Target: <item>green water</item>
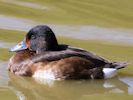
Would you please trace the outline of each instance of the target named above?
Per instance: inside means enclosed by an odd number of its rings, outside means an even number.
[[[18,77],[11,75],[9,76],[11,80],[10,79],[8,87],[13,87],[15,91],[22,93],[19,95],[28,100],[66,100],[87,100],[92,99],[97,100],[104,100],[108,99],[110,100],[119,99],[121,98],[122,100],[129,99],[131,100],[133,98],[132,94],[129,94],[129,86],[118,80],[120,79],[116,78],[109,80],[98,80],[92,81],[88,80],[72,81],[50,81],[42,80],[44,81],[38,80],[36,80],[29,78]],[[108,83],[114,86],[106,88],[105,89],[104,85],[107,83]],[[122,78],[126,76],[122,76],[118,78]]]
[[[0,13],[6,15],[11,16],[15,16],[21,18],[26,18],[34,20],[41,22],[49,23],[54,24],[69,24],[88,25],[96,25],[110,27],[120,27],[133,28],[133,15],[132,11],[133,7],[133,1],[131,0],[86,0],[22,0],[0,0]],[[35,5],[31,6],[31,4],[29,7],[28,3],[32,3]],[[40,7],[36,8],[36,5]],[[41,7],[43,6],[44,8]]]
[[[58,36],[59,43],[63,43],[68,44],[82,48],[87,49],[85,50],[91,51],[110,60],[117,61],[127,61],[131,63],[128,67],[124,69],[119,71],[117,76],[111,79],[105,80],[78,80],[62,81],[40,80],[36,80],[30,77],[23,77],[17,76],[7,71],[7,67],[8,59],[14,54],[8,51],[11,45],[15,44],[21,41],[24,37],[26,33],[20,30],[16,31],[6,26],[5,25],[6,29],[2,29],[1,25],[10,24],[10,26],[17,25],[16,23],[9,23],[8,20],[4,23],[0,22],[0,100],[93,100],[119,100],[117,99],[124,100],[133,100],[133,63],[132,65],[133,59],[133,46],[131,45],[117,44],[109,43],[105,41],[83,40],[74,39],[74,37],[70,38]],[[25,18],[25,19],[49,24],[68,25],[91,25],[103,27],[119,28],[124,29],[133,29],[133,15],[132,11],[133,7],[133,1],[131,0],[71,0],[13,0],[0,0],[0,15],[3,15],[9,17]],[[2,43],[6,42],[6,45]]]

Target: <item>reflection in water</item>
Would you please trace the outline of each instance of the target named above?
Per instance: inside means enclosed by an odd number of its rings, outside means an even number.
[[[88,95],[103,94],[117,93],[121,94],[122,93],[129,94],[133,94],[133,85],[132,85],[129,86],[128,79],[130,79],[131,84],[133,84],[133,77],[129,77],[125,78],[126,77],[120,77],[108,80],[74,80],[60,81],[42,80],[36,80],[32,78],[22,77],[12,75],[14,74],[9,74],[10,79],[9,84],[10,87],[14,87],[15,88],[19,91],[21,91],[24,95],[22,96],[26,96],[23,98],[27,98],[29,100],[42,100],[46,99],[51,100],[79,100]]]
[[[18,100],[26,100],[26,99],[23,93],[20,91],[16,89],[14,88],[16,87],[8,87],[11,91],[12,89],[12,93],[13,91],[16,96],[17,96]]]
[[[133,77],[125,76],[120,76],[112,79],[104,80],[76,80],[58,81],[46,80],[36,79],[28,77],[24,77],[16,76],[13,74],[8,72],[6,68],[7,64],[7,62],[2,62],[1,60],[0,65],[0,89],[5,88],[9,89],[8,92],[12,91],[16,96],[19,100],[45,100],[43,99],[50,100],[80,100],[87,96],[101,95],[107,94],[110,95],[113,93],[114,94],[121,94],[132,95],[133,93]]]
[[[120,81],[128,85],[128,92],[129,94],[133,94],[133,77],[128,77],[124,76],[126,77],[119,78]]]

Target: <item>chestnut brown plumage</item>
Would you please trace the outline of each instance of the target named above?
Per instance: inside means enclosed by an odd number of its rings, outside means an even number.
[[[53,75],[54,75],[55,79],[91,79],[100,79],[104,78],[104,75],[103,68],[110,68],[119,69],[124,67],[127,66],[127,63],[123,62],[112,62],[107,60],[88,51],[78,48],[69,46],[70,45],[63,45],[58,44],[57,40],[54,33],[48,26],[44,25],[39,25],[37,26],[32,28],[26,35],[25,39],[24,39],[22,44],[27,47],[23,47],[24,49],[18,48],[20,49],[17,49],[13,48],[12,51],[16,51],[16,54],[11,57],[9,63],[9,70],[14,73],[18,75],[28,76],[32,76],[39,70],[44,71],[51,70]]]

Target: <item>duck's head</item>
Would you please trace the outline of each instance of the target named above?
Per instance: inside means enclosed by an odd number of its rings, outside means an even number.
[[[39,54],[46,51],[53,51],[58,50],[58,43],[54,33],[48,26],[44,25],[40,25],[33,27],[26,35],[23,41],[22,41],[18,44],[9,50],[14,52],[21,51],[26,49],[30,49],[28,50],[33,51],[37,53],[38,54]]]

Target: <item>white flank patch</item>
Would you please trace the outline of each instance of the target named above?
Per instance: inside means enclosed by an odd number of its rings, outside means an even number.
[[[40,70],[36,71],[32,77],[37,78],[45,79],[56,80],[56,78],[54,72],[50,69],[46,70]]]
[[[105,79],[111,78],[117,75],[117,69],[111,68],[103,68],[104,76]]]

